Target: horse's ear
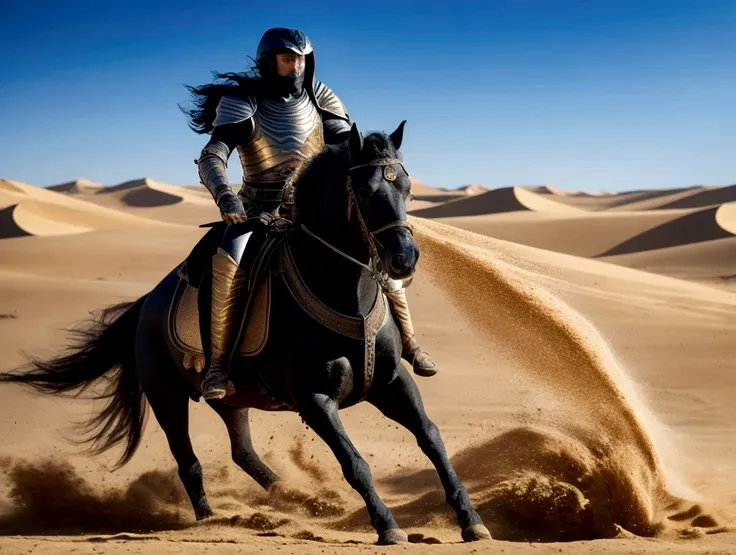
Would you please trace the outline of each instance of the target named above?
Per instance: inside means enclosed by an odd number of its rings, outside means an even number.
[[[358,128],[357,123],[353,122],[348,140],[348,145],[351,155],[356,156],[362,151],[363,147],[363,138],[361,133]]]
[[[403,138],[404,127],[406,123],[406,120],[403,120],[399,125],[397,129],[392,133],[390,135],[391,140],[396,150],[399,150],[401,146]]]

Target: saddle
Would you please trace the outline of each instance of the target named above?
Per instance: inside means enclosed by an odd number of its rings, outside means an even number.
[[[205,361],[201,338],[198,302],[199,289],[210,260],[221,242],[226,226],[217,222],[197,244],[186,259],[177,269],[179,280],[169,308],[167,325],[169,338],[174,347],[184,354],[183,366],[201,373]],[[240,329],[243,330],[234,353],[235,357],[250,357],[259,354],[267,343],[269,331],[269,320],[271,304],[272,274],[268,263],[283,241],[289,224],[286,220],[278,219],[271,223],[260,245],[248,246],[258,249],[252,267],[248,269],[249,277],[249,297],[246,301],[243,321]]]
[[[278,218],[271,223],[262,244],[252,246],[259,249],[249,272],[249,287],[250,295],[246,302],[240,337],[233,357],[242,359],[260,354],[268,340],[271,305],[272,279],[281,279],[299,306],[318,323],[336,333],[363,343],[361,400],[365,399],[371,389],[376,361],[375,351],[377,335],[390,318],[387,299],[381,288],[377,287],[371,308],[365,316],[349,316],[338,313],[325,305],[308,289],[296,266],[286,236],[291,224],[286,218]],[[198,373],[203,370],[205,361],[201,341],[198,305],[198,290],[207,265],[220,243],[224,229],[215,227],[203,237],[186,260],[178,268],[179,282],[170,306],[168,318],[168,331],[171,342],[184,355],[183,366]]]

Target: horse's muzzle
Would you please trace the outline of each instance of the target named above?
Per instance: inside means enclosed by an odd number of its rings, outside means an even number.
[[[390,237],[385,244],[382,255],[384,268],[392,279],[403,279],[412,275],[415,269],[420,254],[418,246],[412,235],[406,229],[398,228],[387,233]]]

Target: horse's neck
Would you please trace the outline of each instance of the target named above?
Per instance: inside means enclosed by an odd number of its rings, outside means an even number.
[[[294,259],[300,274],[309,289],[320,301],[334,310],[347,315],[364,315],[368,313],[375,298],[377,284],[366,270],[336,253],[314,238],[309,236],[303,230],[295,230],[289,240]],[[345,234],[321,232],[317,234],[327,242],[351,256],[360,259],[360,253],[354,248],[350,250],[350,241],[340,241],[338,237]]]

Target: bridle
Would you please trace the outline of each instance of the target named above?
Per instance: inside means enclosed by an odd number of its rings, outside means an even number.
[[[354,165],[349,168],[346,180],[347,202],[347,218],[350,223],[354,212],[356,216],[369,252],[369,263],[365,264],[348,255],[309,230],[303,223],[301,227],[307,234],[316,239],[338,254],[369,271],[374,279],[384,288],[388,287],[389,277],[383,265],[376,243],[384,247],[375,236],[387,230],[398,227],[406,229],[413,235],[413,230],[406,220],[396,220],[370,231],[362,214],[353,189],[352,180],[352,172],[357,169],[367,167],[383,167],[383,178],[388,181],[394,181],[398,176],[394,166],[399,165],[407,173],[402,160],[395,158],[379,158],[366,163]]]

